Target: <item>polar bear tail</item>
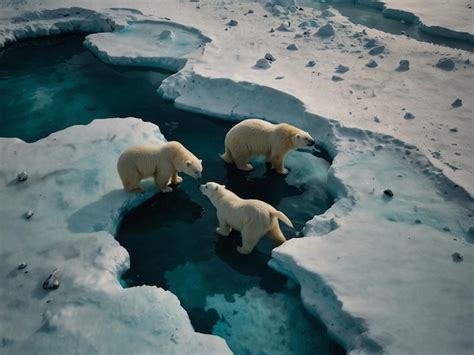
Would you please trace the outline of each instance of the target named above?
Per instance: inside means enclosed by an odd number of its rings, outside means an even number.
[[[294,227],[292,223],[286,215],[281,212],[276,210],[277,211],[271,212],[272,216],[280,220],[288,226],[292,228]]]
[[[219,156],[226,162],[229,163],[234,163],[234,160],[230,151],[226,146],[225,148],[225,152]]]

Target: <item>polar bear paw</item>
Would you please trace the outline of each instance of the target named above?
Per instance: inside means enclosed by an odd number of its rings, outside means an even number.
[[[229,236],[230,232],[230,230],[224,230],[219,227],[218,226],[215,230],[217,234],[221,235],[222,236]]]
[[[178,176],[175,178],[173,178],[172,183],[175,184],[180,184],[183,180],[183,178]]]
[[[251,171],[253,170],[253,166],[250,164],[243,164],[245,165],[241,165],[237,166],[238,169],[244,171]]]
[[[160,188],[161,192],[165,193],[172,192],[173,190],[172,188],[168,186],[168,187],[161,189]]]
[[[244,247],[239,246],[238,245],[237,250],[240,254],[244,254],[245,255],[250,254],[252,250],[248,250],[243,248]]]
[[[287,170],[289,169],[284,168],[282,169],[277,169],[276,172],[280,174],[287,175],[289,171]]]

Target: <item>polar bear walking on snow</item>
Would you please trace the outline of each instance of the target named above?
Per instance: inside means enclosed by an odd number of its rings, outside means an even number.
[[[287,174],[288,170],[284,166],[284,158],[290,150],[307,146],[311,146],[315,144],[314,139],[306,132],[286,123],[274,124],[258,119],[247,119],[237,124],[226,134],[225,141],[225,153],[221,155],[221,158],[228,163],[235,163],[238,169],[246,171],[252,170],[253,168],[249,161],[252,157],[259,156],[266,156],[266,161],[272,163],[272,168],[281,174]]]
[[[156,185],[161,192],[171,192],[172,188],[168,184],[179,184],[182,180],[177,173],[182,172],[198,180],[201,180],[202,166],[202,162],[193,154],[178,142],[173,141],[162,144],[147,144],[134,146],[129,148],[122,153],[118,160],[117,169],[125,190],[131,192],[143,192],[144,190],[140,185],[140,181],[146,178],[153,177]]]
[[[280,245],[286,241],[286,240],[280,229],[278,220],[280,220],[290,227],[293,227],[292,223],[284,214],[265,202],[253,199],[242,199],[232,192],[226,189],[224,185],[220,185],[214,182],[209,182],[200,186],[201,192],[208,197],[217,210],[217,216],[219,223],[219,227],[215,229],[217,233],[223,236],[228,236],[233,229],[242,233],[242,247],[238,246],[237,251],[243,254],[250,254],[258,242],[265,234],[272,240]]]

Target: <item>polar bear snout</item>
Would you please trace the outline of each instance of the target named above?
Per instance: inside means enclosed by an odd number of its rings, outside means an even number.
[[[206,196],[210,197],[211,194],[219,189],[219,187],[225,188],[225,186],[224,185],[220,185],[214,182],[208,182],[208,183],[200,185],[199,190],[200,188],[201,193],[202,193]]]
[[[307,146],[311,146],[315,145],[315,140],[311,138],[306,138],[308,139],[304,139],[306,140],[306,144]]]

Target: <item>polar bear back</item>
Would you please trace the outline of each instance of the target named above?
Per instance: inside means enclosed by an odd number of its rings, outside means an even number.
[[[229,190],[223,189],[219,189],[217,199],[211,199],[218,210],[218,213],[224,215],[227,222],[233,228],[240,231],[247,226],[252,227],[263,233],[271,227],[274,222],[274,217],[272,217],[272,213],[278,212],[272,206],[262,201],[253,199],[242,199]]]
[[[174,159],[180,146],[185,149],[182,145],[176,142],[171,142],[163,144],[144,144],[131,147],[122,153],[116,166],[121,177],[127,174],[131,171],[138,171],[142,178],[153,177],[158,167],[162,169],[172,170]]]
[[[284,123],[276,125],[260,119],[247,119],[234,126],[227,134],[225,138],[225,146],[231,148],[244,144],[254,155],[269,155],[274,149],[283,150],[292,148],[291,136],[300,131],[295,127]]]

